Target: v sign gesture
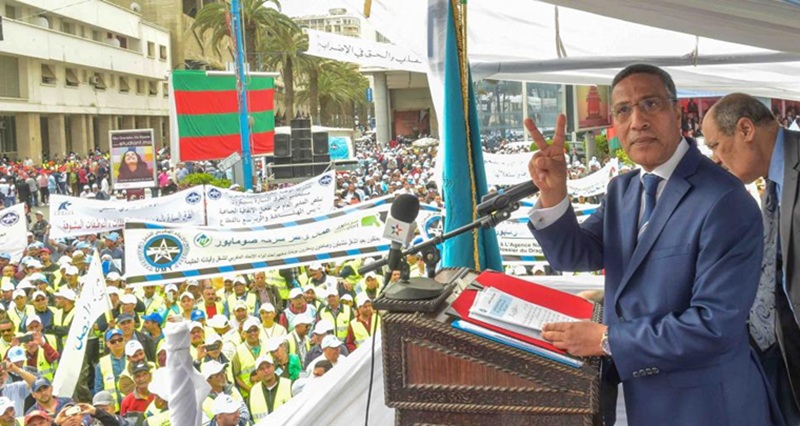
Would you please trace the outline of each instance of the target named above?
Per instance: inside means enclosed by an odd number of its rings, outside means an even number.
[[[558,114],[552,146],[547,144],[545,139],[532,119],[528,118],[523,122],[539,149],[534,154],[528,164],[529,173],[534,183],[540,190],[540,207],[547,208],[555,206],[567,197],[567,166],[564,153],[565,135],[565,114]]]

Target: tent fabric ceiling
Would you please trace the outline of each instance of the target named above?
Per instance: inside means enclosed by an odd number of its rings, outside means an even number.
[[[469,30],[468,49],[475,79],[482,78],[574,84],[609,84],[616,72],[628,63],[653,61],[665,65],[680,89],[722,92],[742,91],[759,96],[800,100],[800,44],[794,40],[800,20],[800,7],[776,0],[731,0],[723,2],[700,2],[688,0],[605,0],[599,3],[576,0],[505,0],[501,1],[473,0],[468,5]],[[379,32],[422,57],[427,57],[427,38],[424,30],[428,12],[428,0],[408,0],[401,2],[373,2],[370,20]],[[352,10],[361,10],[364,0],[341,0]],[[566,58],[558,57],[557,39],[565,48]],[[766,58],[763,63],[748,63],[753,56]]]

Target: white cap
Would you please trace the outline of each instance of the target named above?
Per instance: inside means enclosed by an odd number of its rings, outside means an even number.
[[[187,283],[187,288],[191,286],[198,286],[198,281],[196,280],[188,280]]]
[[[223,328],[227,327],[229,323],[227,318],[222,314],[216,314],[211,318],[207,320],[206,324],[213,328]]]
[[[290,292],[289,295],[289,299],[293,299],[297,297],[303,296],[303,292],[301,289],[297,288],[293,288]]]
[[[316,290],[314,286],[309,284],[307,284],[307,285],[302,288],[304,289],[302,289],[304,293],[310,291],[314,291],[316,294]]]
[[[301,324],[306,324],[310,325],[313,321],[312,320],[308,315],[304,314],[300,314],[296,316],[295,316],[292,322],[292,325],[295,326]]]
[[[240,300],[236,300],[233,305],[233,308],[234,312],[239,309],[247,309],[247,305],[245,301]]]
[[[2,396],[4,397],[0,397],[0,415],[4,414],[9,408],[15,408],[15,405],[13,401],[11,401],[8,397]]]
[[[107,288],[107,292],[109,295],[114,294],[118,296],[119,296],[120,292],[120,290],[118,287],[112,286],[108,286]]]
[[[69,300],[74,301],[76,300],[76,296],[75,292],[71,289],[64,287],[60,289],[59,290],[59,291],[55,293],[55,295]]]
[[[203,326],[200,322],[194,321],[193,320],[190,324],[189,329],[191,331],[195,329],[195,328],[199,328],[202,330],[203,330]]]
[[[266,348],[268,352],[272,352],[277,350],[283,343],[286,340],[282,337],[274,337],[267,342]]]
[[[64,267],[71,264],[72,260],[73,259],[69,256],[64,255],[64,256],[59,257],[59,258],[56,263],[63,268]]]
[[[353,298],[348,292],[341,297],[342,302],[343,301],[353,301]]]
[[[201,369],[203,377],[207,380],[213,375],[217,374],[224,370],[225,366],[217,361],[215,360],[210,360],[202,364]]]
[[[176,285],[174,284],[168,284],[165,288],[165,293],[172,292],[170,291],[177,293],[178,291],[178,289]]]
[[[268,312],[276,312],[275,307],[270,303],[265,303],[260,306],[259,311]]]
[[[262,363],[266,362],[270,364],[274,365],[274,362],[271,355],[267,354],[266,354],[259,356],[260,357],[256,360],[256,364],[255,365],[257,369]]]
[[[126,343],[125,348],[125,355],[129,357],[134,356],[138,350],[144,350],[143,346],[139,341],[135,340],[130,340]]]
[[[230,395],[224,393],[220,393],[214,400],[212,404],[211,410],[213,415],[216,416],[222,414],[231,414],[236,412],[240,409],[241,405],[240,403],[235,401]]]
[[[137,299],[135,295],[131,294],[125,294],[120,297],[121,304],[132,304],[134,305],[137,304]]]
[[[222,338],[215,332],[209,332],[208,335],[205,340],[205,344],[206,346],[211,345],[218,342],[222,342]]]
[[[28,261],[26,266],[30,268],[41,269],[43,268],[43,266],[39,260],[34,259]]]
[[[370,271],[365,274],[365,278],[377,278],[377,276],[375,272],[374,271]]]
[[[180,295],[179,300],[181,300],[186,297],[188,297],[192,299],[193,300],[195,300],[195,298],[193,294],[189,292],[184,292]]]
[[[70,266],[65,269],[65,274],[68,275],[78,275],[79,273],[79,271],[77,267],[73,266]]]
[[[244,322],[242,330],[245,332],[249,330],[253,327],[260,327],[259,321],[252,317],[250,317]]]
[[[23,279],[19,282],[18,283],[16,287],[18,289],[31,289],[35,288],[30,281],[26,278],[24,279]]]
[[[246,281],[243,277],[236,275],[233,279],[233,285],[240,284],[246,285]]]
[[[325,319],[321,319],[321,320],[317,322],[313,330],[313,334],[318,334],[322,335],[326,334],[334,329],[333,324],[329,320]]]
[[[34,300],[38,297],[43,297],[46,299],[47,299],[47,295],[42,291],[38,290],[34,292],[33,291],[32,298]]]
[[[14,291],[14,288],[15,290],[13,283],[12,284],[10,280],[5,280],[0,287],[0,290],[3,291]]]
[[[38,315],[34,314],[35,315],[28,316],[25,323],[27,329],[32,323],[37,322],[41,324],[42,324],[41,318]]]
[[[356,303],[358,307],[362,306],[368,302],[371,302],[371,300],[367,294],[365,293],[361,293],[356,296]]]
[[[109,272],[106,276],[106,280],[115,281],[117,281],[121,279],[121,277],[119,273],[115,271],[111,271],[113,272]]]
[[[321,348],[323,349],[330,348],[337,348],[341,346],[342,342],[335,336],[331,335],[324,337],[321,344]]]
[[[317,261],[318,262],[313,262],[309,264],[308,269],[313,270],[319,270],[323,269],[322,265],[321,263]]]

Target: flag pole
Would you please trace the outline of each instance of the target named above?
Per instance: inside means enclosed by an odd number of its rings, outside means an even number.
[[[237,87],[239,106],[239,118],[242,154],[242,161],[244,180],[244,186],[245,190],[253,190],[253,168],[250,141],[250,127],[247,103],[247,98],[244,50],[242,38],[242,33],[243,27],[242,22],[241,5],[240,0],[232,0],[231,6],[232,12],[232,36],[236,43],[235,73],[237,82]]]

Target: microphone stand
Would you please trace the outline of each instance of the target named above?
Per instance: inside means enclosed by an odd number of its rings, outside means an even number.
[[[434,280],[436,273],[435,268],[441,257],[440,252],[437,246],[445,241],[462,234],[478,228],[493,228],[510,217],[520,206],[520,200],[514,200],[507,197],[498,197],[494,194],[490,196],[484,196],[477,210],[482,215],[477,220],[447,233],[442,234],[404,250],[401,255],[404,259],[409,254],[422,253],[426,266],[428,277],[412,278],[407,280],[403,279],[391,285],[387,286],[383,294],[387,299],[400,300],[424,300],[436,298],[443,293],[445,289],[444,285]],[[388,265],[388,258],[384,258],[359,269],[359,276]],[[385,275],[391,277],[392,270]]]

